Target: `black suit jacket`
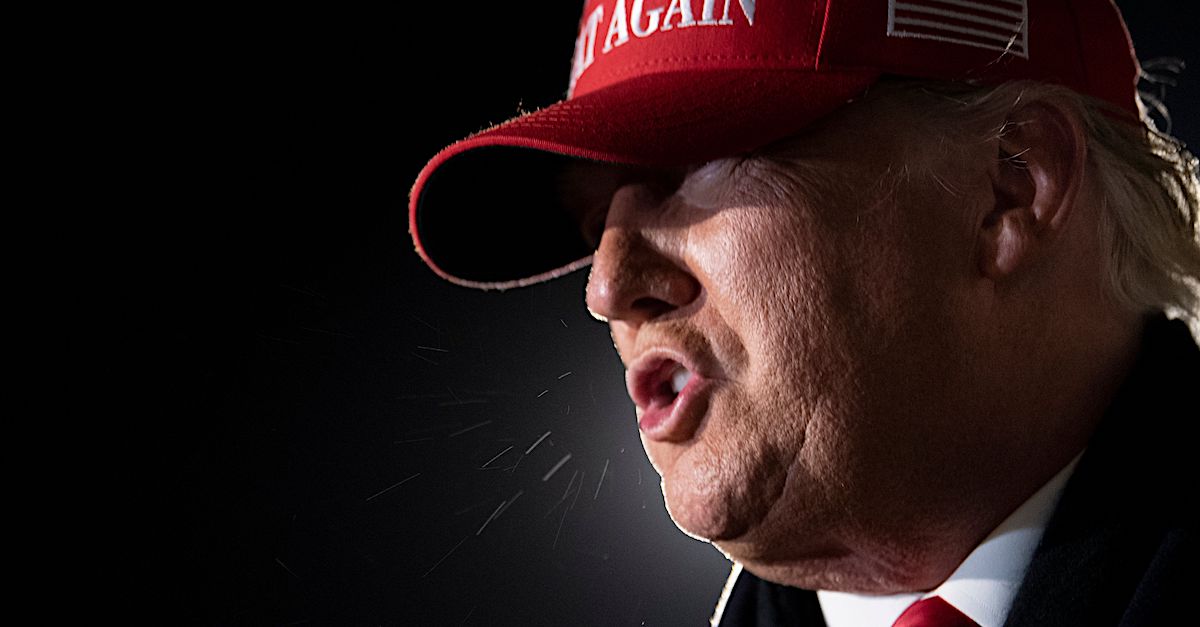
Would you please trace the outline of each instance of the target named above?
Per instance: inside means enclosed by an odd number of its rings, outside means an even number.
[[[1191,513],[1199,500],[1196,456],[1200,456],[1200,444],[1195,437],[1200,416],[1200,351],[1184,323],[1159,316],[1147,321],[1140,357],[1099,426],[1050,519],[1010,611],[1005,626],[1123,626],[1200,624],[1194,602],[1190,616],[1184,613],[1186,594],[1200,595],[1200,553],[1197,549],[1197,516]],[[718,626],[723,627],[825,627],[815,592],[774,584],[743,571],[733,586]]]

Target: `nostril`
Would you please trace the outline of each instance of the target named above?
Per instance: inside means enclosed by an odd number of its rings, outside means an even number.
[[[648,320],[666,313],[675,307],[669,303],[657,298],[649,297],[642,297],[634,300],[631,304],[632,309],[643,312]]]

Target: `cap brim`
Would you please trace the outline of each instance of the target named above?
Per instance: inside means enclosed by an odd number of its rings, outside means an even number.
[[[562,195],[554,183],[558,170],[578,159],[642,166],[680,166],[751,151],[793,134],[857,96],[878,79],[878,71],[730,70],[662,72],[627,80],[521,116],[457,142],[438,153],[420,173],[410,195],[410,230],[418,253],[437,274],[460,285],[488,289],[503,289],[541,282],[587,265],[592,254],[573,218],[562,208]]]

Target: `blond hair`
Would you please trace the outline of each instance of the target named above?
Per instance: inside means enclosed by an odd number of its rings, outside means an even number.
[[[1006,120],[1008,112],[1024,101],[1053,98],[1073,105],[1087,130],[1088,165],[1098,183],[1103,204],[1099,225],[1101,240],[1108,249],[1107,282],[1112,299],[1135,312],[1163,311],[1174,317],[1185,317],[1200,338],[1200,184],[1197,177],[1197,159],[1178,140],[1158,130],[1140,98],[1141,117],[1138,123],[1109,103],[1080,94],[1064,86],[1021,80],[983,88],[965,84],[888,78],[886,87],[931,95],[929,114],[962,121],[961,125],[939,125],[951,134],[979,127],[971,121]],[[1008,126],[1002,123],[989,137],[976,139],[992,139],[1004,135]]]

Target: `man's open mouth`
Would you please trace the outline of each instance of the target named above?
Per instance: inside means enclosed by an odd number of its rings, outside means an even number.
[[[706,385],[707,379],[692,369],[671,353],[664,351],[645,356],[636,362],[627,375],[627,382],[631,398],[641,411],[639,426],[652,439],[677,440],[689,438],[703,413],[703,407],[685,407]]]
[[[686,386],[693,374],[683,365],[670,361],[664,366],[664,370],[669,369],[669,374],[658,387],[652,403],[656,405],[668,405],[673,403],[679,394]]]
[[[643,410],[671,405],[686,386],[693,375],[688,368],[676,360],[661,356],[630,371],[629,389],[631,398]]]

